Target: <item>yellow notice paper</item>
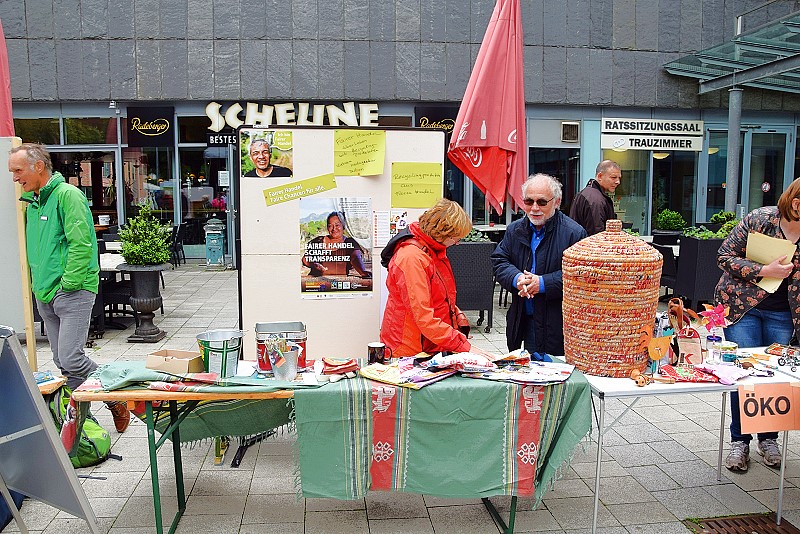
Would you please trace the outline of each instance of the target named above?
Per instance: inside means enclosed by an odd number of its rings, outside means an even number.
[[[785,255],[787,258],[781,263],[785,265],[790,263],[796,249],[796,245],[788,240],[784,239],[767,236],[759,233],[749,232],[746,248],[746,255],[747,259],[766,265]],[[783,280],[778,278],[762,277],[756,284],[771,293],[775,293]]]
[[[334,174],[338,176],[368,176],[382,174],[384,169],[386,131],[354,130],[334,130]]]
[[[443,190],[442,163],[400,162],[394,162],[392,166],[391,187],[391,208],[429,208],[442,197]]]
[[[336,188],[336,183],[333,173],[323,175],[263,190],[263,194],[268,207],[277,204],[313,195]]]

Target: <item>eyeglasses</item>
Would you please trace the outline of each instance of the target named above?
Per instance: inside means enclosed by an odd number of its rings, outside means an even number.
[[[538,199],[524,198],[523,201],[526,206],[533,206],[534,203],[541,207],[545,206],[555,198],[553,197],[548,200],[541,198]]]

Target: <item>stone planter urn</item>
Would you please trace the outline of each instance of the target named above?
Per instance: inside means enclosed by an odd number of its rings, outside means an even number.
[[[117,267],[122,272],[130,273],[132,288],[130,302],[133,309],[137,312],[139,319],[139,324],[133,334],[128,337],[128,342],[137,343],[151,343],[159,341],[165,337],[167,333],[153,324],[154,312],[162,306],[162,298],[160,292],[160,272],[170,268],[170,264],[148,265],[134,265],[123,263]]]

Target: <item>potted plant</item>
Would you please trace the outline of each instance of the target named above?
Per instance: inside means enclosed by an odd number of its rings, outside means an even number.
[[[724,223],[719,231],[713,231],[703,226],[685,229],[680,245],[680,253],[677,265],[676,283],[673,292],[684,296],[695,308],[702,302],[714,302],[714,291],[722,272],[717,263],[718,250],[724,239],[738,222],[735,218]]]
[[[496,244],[478,230],[473,229],[470,233],[461,240],[459,244],[447,248],[447,255],[452,267],[457,289],[457,306],[462,310],[478,310],[480,314],[477,323],[478,327],[482,324],[484,316],[484,310],[488,310],[488,320],[485,332],[489,332],[493,323],[493,307],[494,281],[492,264],[490,257],[495,248]]]
[[[658,244],[671,245],[677,244],[683,230],[687,224],[684,218],[679,212],[667,209],[664,209],[658,213],[654,222],[653,237],[653,242]]]
[[[698,223],[698,226],[703,226],[709,230],[716,232],[721,229],[724,224],[730,221],[735,220],[735,213],[728,211],[722,211],[716,213],[712,215],[708,222]]]
[[[153,324],[154,312],[162,306],[162,299],[159,285],[160,272],[169,268],[170,251],[169,246],[170,229],[162,225],[153,215],[149,205],[141,204],[137,215],[128,219],[126,226],[120,229],[119,235],[122,246],[121,254],[126,261],[117,268],[121,271],[130,273],[132,287],[131,306],[139,314],[140,320],[134,334],[128,337],[128,342],[156,342],[164,338],[166,333]]]

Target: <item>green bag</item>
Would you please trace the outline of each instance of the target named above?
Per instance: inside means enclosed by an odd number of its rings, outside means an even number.
[[[86,414],[77,415],[79,426],[81,430],[77,444],[69,454],[72,464],[75,468],[92,466],[103,462],[111,456],[111,440],[108,433],[87,410]],[[63,386],[49,396],[48,404],[57,432],[61,432],[70,403],[71,391],[67,386]],[[79,423],[83,417],[82,425]]]

